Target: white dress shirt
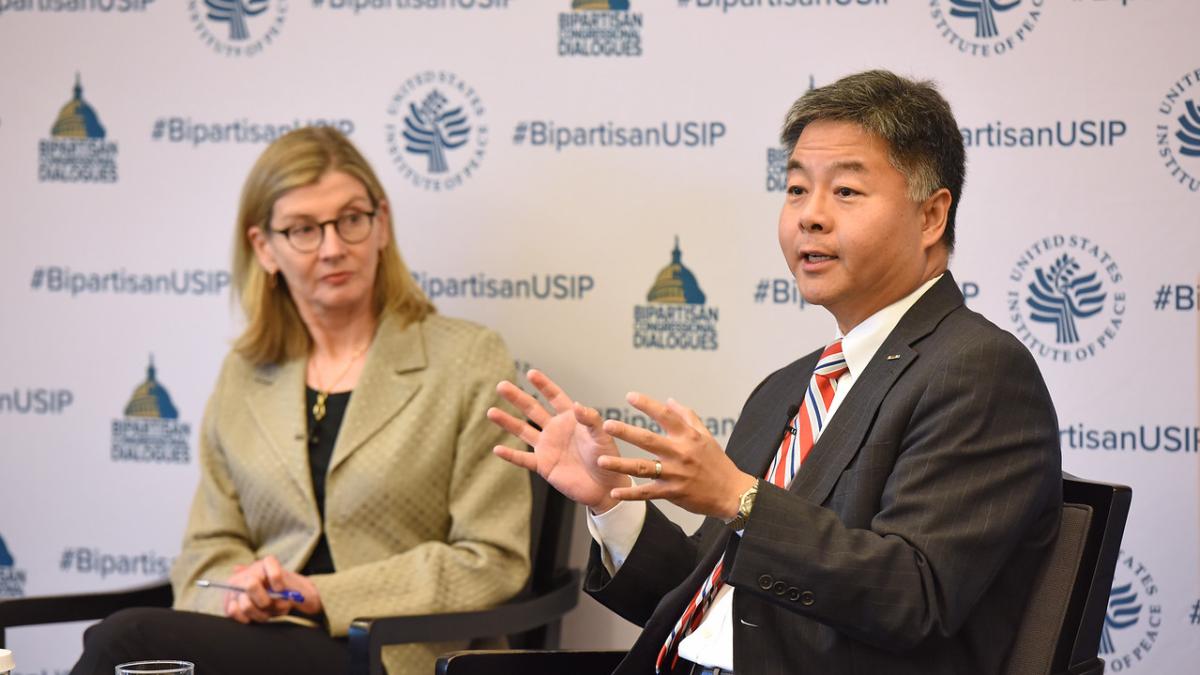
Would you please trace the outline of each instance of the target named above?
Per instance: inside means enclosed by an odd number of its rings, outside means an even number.
[[[837,331],[835,339],[840,337],[848,371],[837,380],[837,388],[826,419],[827,426],[859,375],[904,315],[942,275],[927,281],[907,296],[873,314],[844,335]],[[726,670],[733,670],[733,586],[723,585],[698,627],[678,644],[678,652],[681,657],[701,665]],[[631,552],[645,520],[646,506],[641,500],[621,503],[603,514],[595,515],[588,511],[588,530],[601,547],[602,561],[609,574],[615,574]]]

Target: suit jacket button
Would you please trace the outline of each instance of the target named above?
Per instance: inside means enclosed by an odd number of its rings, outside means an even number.
[[[766,590],[770,589],[774,581],[773,577],[769,575],[764,574],[758,578],[758,583],[761,589]]]
[[[801,596],[799,589],[793,586],[787,589],[787,596],[789,600],[794,602],[799,600]]]
[[[772,588],[773,592],[777,595],[783,596],[785,594],[788,587],[786,583],[782,581],[776,581]]]
[[[807,606],[812,606],[815,602],[815,598],[814,594],[810,591],[804,591],[800,593],[800,601],[802,605]]]

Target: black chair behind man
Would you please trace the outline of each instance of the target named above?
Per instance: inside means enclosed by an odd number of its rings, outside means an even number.
[[[537,475],[531,473],[532,487],[531,539],[531,576],[525,590],[509,602],[496,608],[476,612],[359,619],[353,622],[349,634],[352,675],[383,675],[381,652],[385,645],[413,642],[456,640],[497,636],[497,630],[507,636],[511,646],[524,649],[554,648],[558,645],[562,616],[578,603],[580,572],[567,567],[571,535],[574,523],[574,504],[552,489]],[[116,592],[20,598],[0,600],[0,649],[5,645],[5,630],[11,627],[101,619],[118,610],[136,606],[167,607],[173,602],[170,584],[159,583],[151,586]]]
[[[1064,505],[1062,527],[1051,553],[1035,581],[1004,675],[1098,675],[1104,672],[1104,663],[1097,655],[1106,609],[1132,494],[1129,487],[1085,480],[1063,473]],[[608,675],[625,654],[619,651],[462,651],[445,655],[438,660],[438,675],[499,675],[511,672],[526,675]]]

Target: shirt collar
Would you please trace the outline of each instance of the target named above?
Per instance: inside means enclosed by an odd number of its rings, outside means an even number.
[[[908,295],[878,311],[857,325],[844,335],[838,329],[836,337],[842,338],[842,347],[850,377],[856,377],[865,368],[884,341],[907,312],[943,275],[941,274],[928,280]]]

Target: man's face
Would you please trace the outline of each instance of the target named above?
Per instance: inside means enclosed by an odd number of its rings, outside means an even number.
[[[851,122],[821,121],[807,125],[797,141],[789,161],[786,196],[779,220],[779,239],[786,261],[806,302],[826,307],[835,317],[844,333],[877,311],[903,297],[946,268],[944,248],[939,243],[949,202],[949,192],[941,190],[923,204],[910,200],[905,177],[889,162],[887,143]]]

